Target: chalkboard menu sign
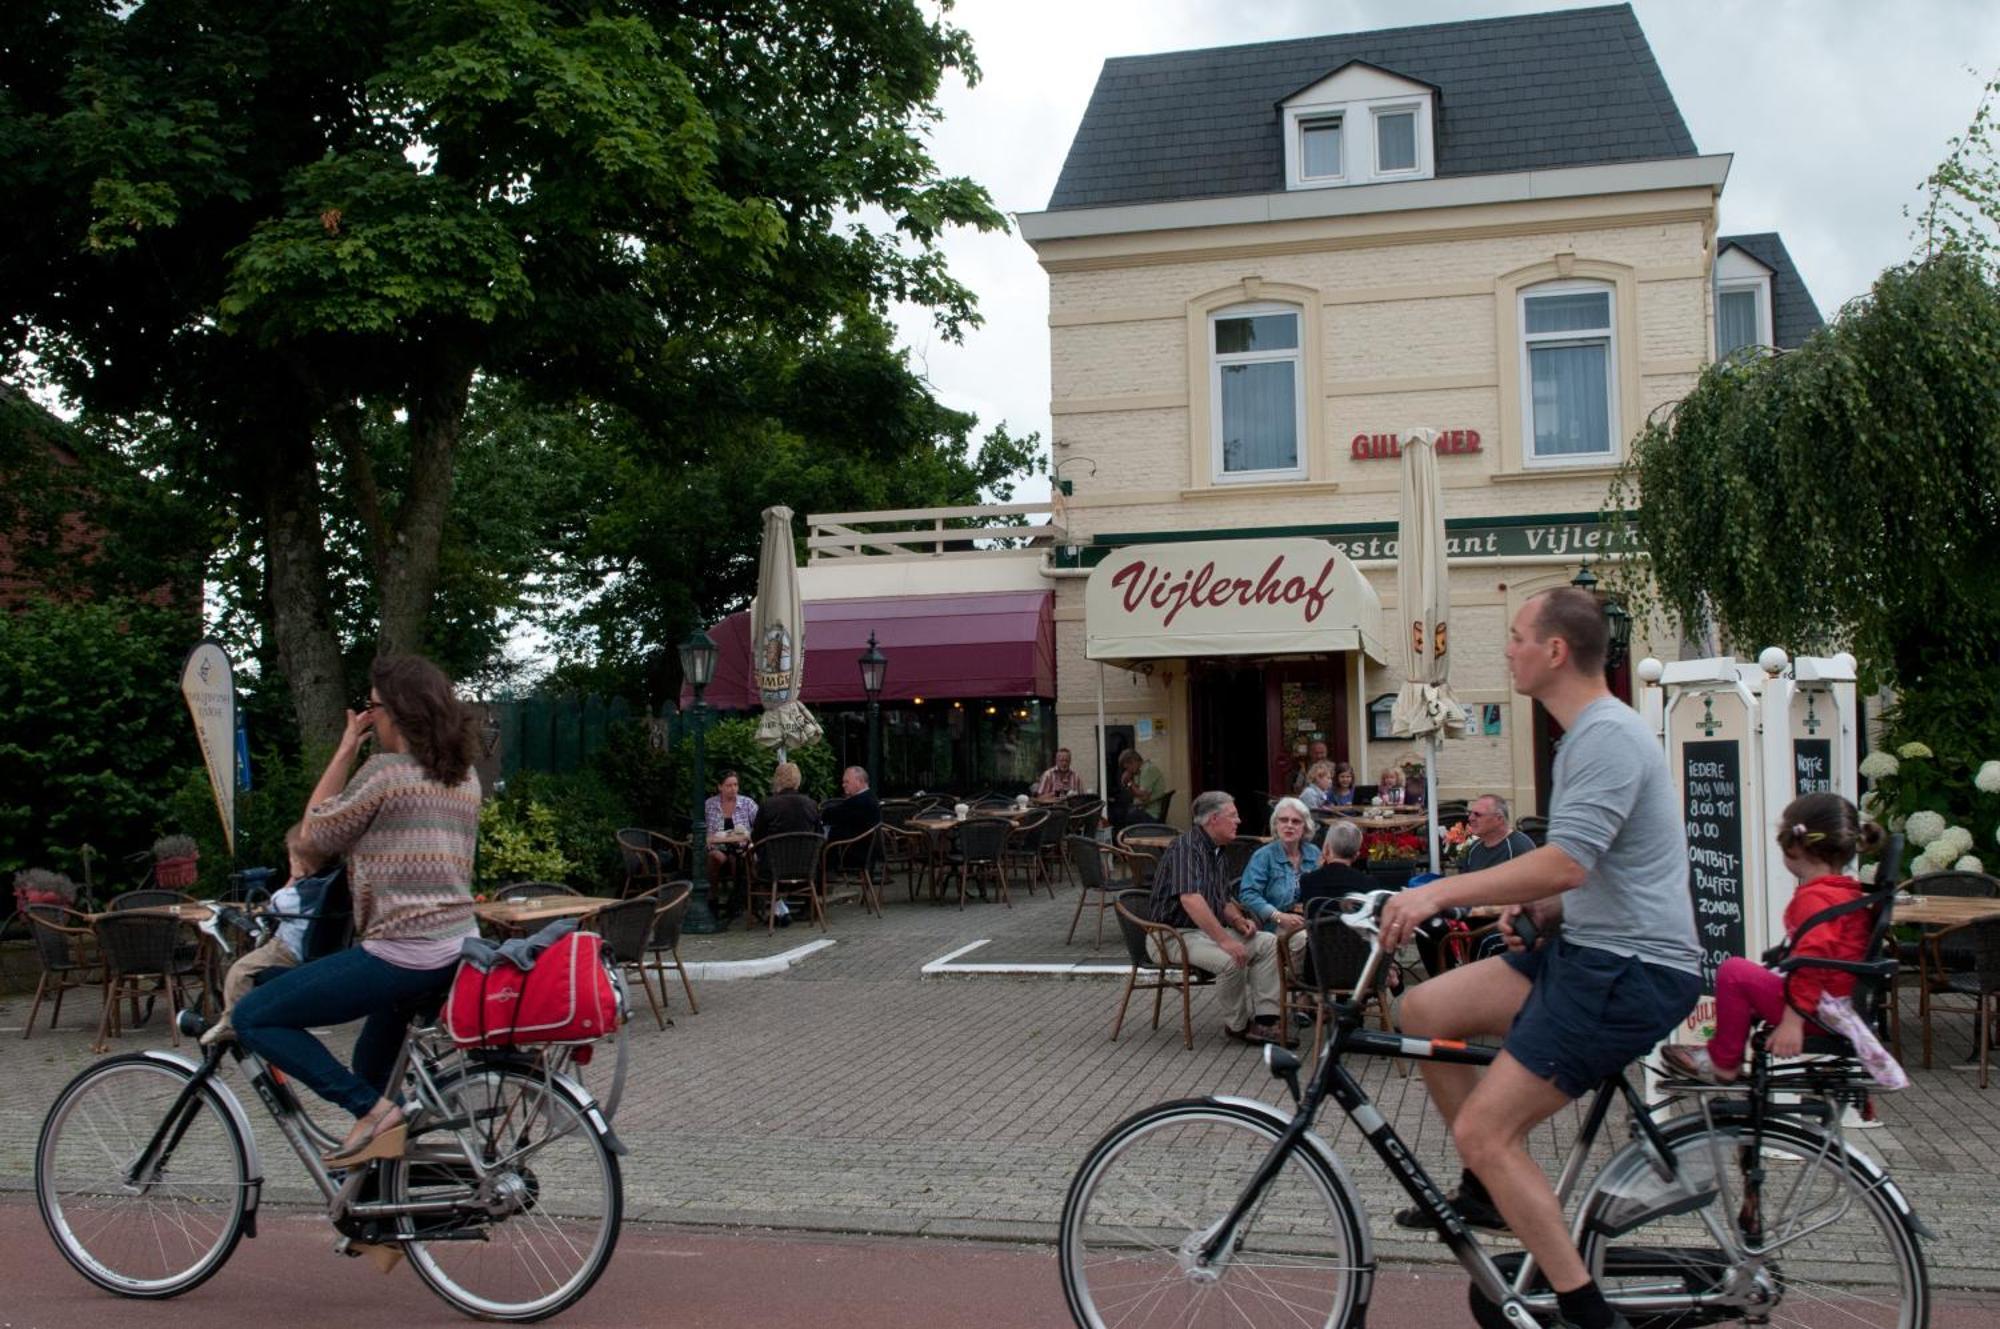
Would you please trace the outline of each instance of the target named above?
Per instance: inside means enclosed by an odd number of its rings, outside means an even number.
[[[1834,788],[1833,773],[1831,768],[1832,744],[1831,739],[1794,739],[1795,793],[1801,795],[1822,792],[1831,792]]]
[[[1713,993],[1715,974],[1726,957],[1745,953],[1744,860],[1739,744],[1726,741],[1698,741],[1683,744],[1686,831],[1691,878],[1705,989]]]

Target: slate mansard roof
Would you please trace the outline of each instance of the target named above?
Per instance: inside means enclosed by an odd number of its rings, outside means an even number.
[[[1279,103],[1354,60],[1436,87],[1436,175],[1441,178],[1690,156],[1697,150],[1629,5],[1461,22],[1106,60],[1048,206],[1051,211],[1282,192],[1286,186]]]
[[[1824,319],[1777,232],[1716,237],[1717,257],[1733,246],[1771,270],[1772,320],[1773,339],[1778,349],[1795,349],[1814,331],[1823,326]]]

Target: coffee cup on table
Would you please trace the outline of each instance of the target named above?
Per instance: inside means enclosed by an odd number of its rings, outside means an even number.
[[[968,816],[970,810],[968,804],[964,803],[956,803],[953,809],[955,819],[960,820],[965,820]]]

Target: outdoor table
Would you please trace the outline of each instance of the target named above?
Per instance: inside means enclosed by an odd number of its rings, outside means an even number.
[[[562,918],[586,918],[616,901],[598,897],[557,895],[530,899],[477,902],[474,915],[481,921],[512,931],[520,931]]]
[[[1427,815],[1421,810],[1414,812],[1397,812],[1379,816],[1372,810],[1365,810],[1359,813],[1345,813],[1337,814],[1366,831],[1378,830],[1401,831],[1425,826],[1428,820]]]
[[[1120,842],[1127,848],[1155,851],[1163,851],[1174,843],[1176,836],[1154,834],[1129,835]]]
[[[1897,924],[1908,923],[1940,927],[1966,924],[2000,916],[2000,898],[1988,898],[1945,896],[1925,896],[1916,891],[1907,891],[1897,897],[1892,920]]]

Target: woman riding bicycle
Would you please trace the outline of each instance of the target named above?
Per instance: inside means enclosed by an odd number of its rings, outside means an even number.
[[[449,986],[463,939],[475,931],[471,886],[481,789],[472,767],[472,719],[440,669],[421,657],[382,657],[372,665],[370,700],[348,715],[342,739],[314,790],[302,826],[302,840],[318,853],[346,856],[359,946],[288,971],[247,994],[232,1018],[241,1044],[358,1119],[342,1147],[324,1159],[333,1168],[401,1154],[405,1136],[402,1109],[385,1095],[412,1007]],[[349,1070],[306,1030],[365,1018]],[[372,735],[377,751],[348,778],[364,740]]]

